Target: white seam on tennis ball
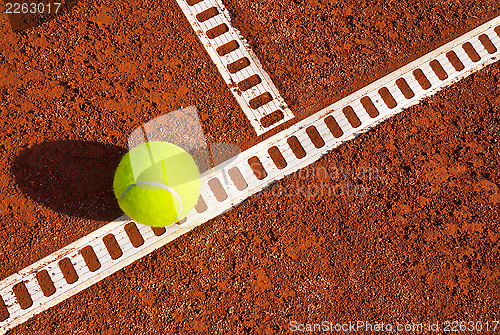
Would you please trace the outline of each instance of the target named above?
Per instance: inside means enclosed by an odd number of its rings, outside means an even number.
[[[183,205],[181,197],[178,194],[173,188],[167,185],[161,183],[150,181],[143,181],[132,184],[126,189],[118,200],[118,201],[122,200],[125,195],[129,192],[131,188],[135,186],[146,185],[150,185],[157,186],[164,189],[169,191],[176,197],[180,204],[180,208],[179,213],[176,218],[175,220],[177,221],[182,213],[183,209]]]

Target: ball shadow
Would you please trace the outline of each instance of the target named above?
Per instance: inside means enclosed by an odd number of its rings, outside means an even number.
[[[96,220],[113,220],[122,214],[114,195],[112,187],[114,172],[126,149],[116,146],[93,142],[63,140],[38,144],[22,151],[14,160],[11,171],[21,190],[35,201],[58,212],[73,216]]]

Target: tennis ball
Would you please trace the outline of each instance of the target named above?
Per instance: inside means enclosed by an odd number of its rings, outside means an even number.
[[[184,218],[197,203],[200,191],[200,174],[197,166],[191,155],[178,146],[170,143],[151,141],[135,147],[123,157],[116,170],[113,185],[115,195],[121,208],[130,218],[139,223],[152,226],[167,226]]]

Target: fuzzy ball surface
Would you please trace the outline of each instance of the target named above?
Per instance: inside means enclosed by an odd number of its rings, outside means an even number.
[[[125,155],[119,164],[115,173],[113,186],[115,195],[121,208],[130,218],[139,223],[158,227],[170,225],[184,218],[197,203],[200,192],[200,174],[197,166],[191,155],[176,145],[165,142],[147,142],[134,148]]]

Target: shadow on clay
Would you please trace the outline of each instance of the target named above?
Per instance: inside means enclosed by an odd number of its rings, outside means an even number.
[[[123,214],[114,196],[112,184],[115,170],[127,150],[117,146],[93,142],[62,140],[37,144],[22,151],[15,159],[11,167],[11,171],[21,191],[37,202],[55,211],[69,215],[88,219],[112,221]]]

